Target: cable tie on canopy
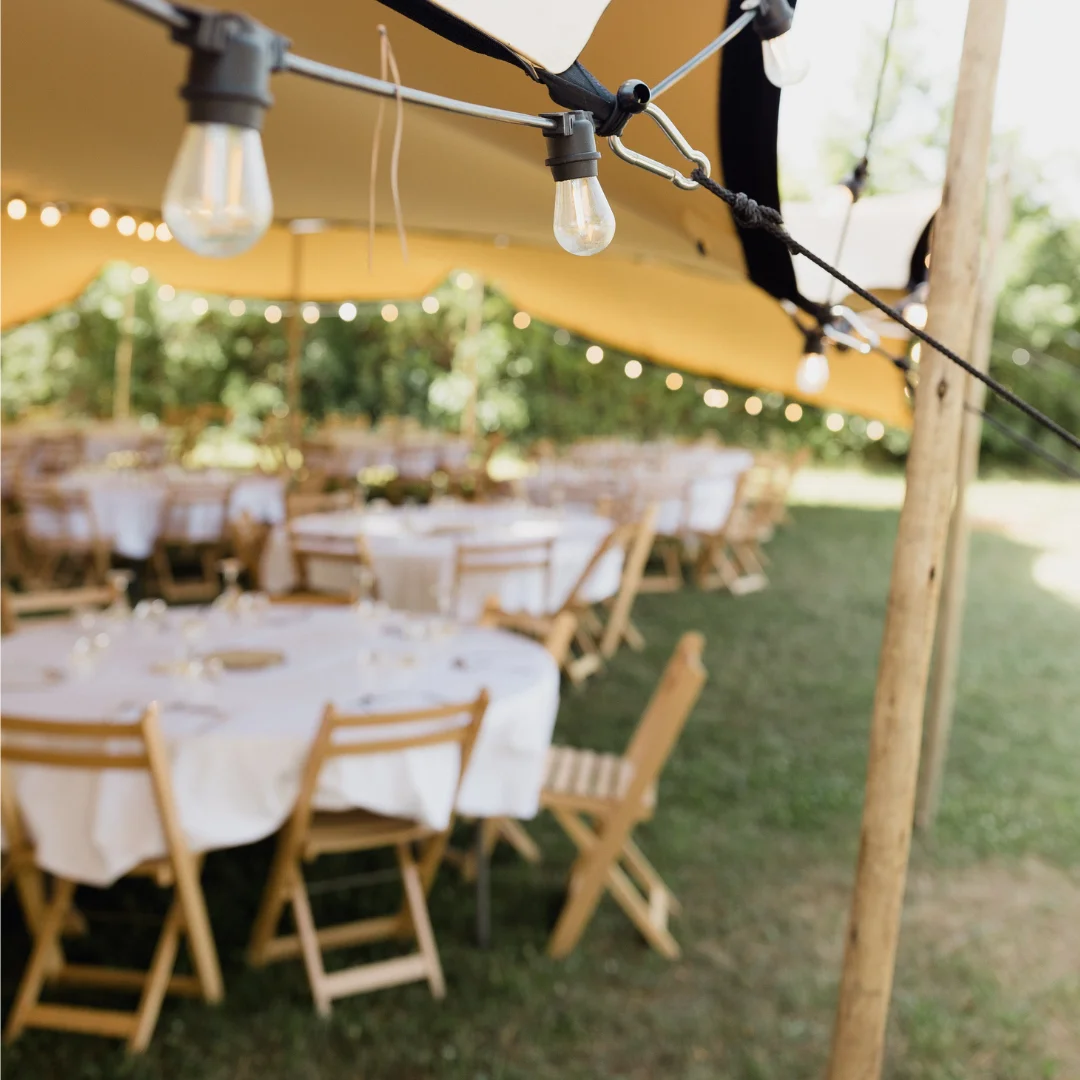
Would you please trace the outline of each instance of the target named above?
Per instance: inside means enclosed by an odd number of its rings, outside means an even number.
[[[394,138],[392,147],[390,179],[396,226],[404,262],[408,263],[408,252],[399,185],[399,169],[404,117],[402,89],[400,74],[385,25],[380,24],[377,28],[380,36],[380,79],[385,82],[390,76],[395,87],[396,114]],[[368,270],[373,272],[376,213],[376,195],[379,149],[385,112],[385,98],[380,98],[374,132],[371,158],[369,199]]]

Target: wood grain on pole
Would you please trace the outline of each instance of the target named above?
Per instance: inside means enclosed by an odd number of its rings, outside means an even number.
[[[286,372],[286,403],[288,410],[288,444],[291,449],[298,449],[302,439],[301,388],[300,370],[302,349],[305,335],[301,309],[301,300],[304,234],[294,231],[290,238],[290,294],[292,301],[292,308],[289,318],[287,343],[288,349]]]
[[[874,1080],[880,1076],[909,855],[921,739],[921,725],[948,523],[956,474],[964,390],[961,370],[924,344],[916,398],[914,427],[907,465],[907,487],[896,540],[873,713],[860,844],[828,1074],[829,1080]],[[1007,0],[970,0],[957,88],[942,204],[936,219],[932,253],[928,333],[965,349],[970,341],[977,296],[979,254],[995,87]]]
[[[967,409],[963,417],[956,485],[956,495],[950,523],[926,718],[915,820],[919,828],[930,828],[937,813],[953,715],[966,592],[970,528],[966,510],[967,487],[977,474],[982,427],[981,411],[985,403],[986,385],[970,376],[964,376]],[[1000,278],[999,255],[1010,221],[1010,196],[1007,178],[1003,175],[991,185],[978,301],[968,359],[982,373],[989,370]]]

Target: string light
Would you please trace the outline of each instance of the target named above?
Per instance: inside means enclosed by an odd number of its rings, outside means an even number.
[[[145,284],[149,279],[149,272],[146,267],[137,266],[131,270],[131,281],[137,285]]]
[[[1030,362],[1031,356],[1030,352],[1026,349],[1022,348],[1015,348],[1012,353],[1012,361],[1018,366],[1025,366]]]
[[[243,316],[246,312],[246,305],[244,301],[238,298],[234,298],[229,302],[228,309],[230,315],[238,318]]]
[[[139,224],[137,230],[138,239],[145,241],[153,240],[155,235],[155,228],[152,222],[145,221]]]
[[[59,224],[62,217],[62,213],[58,206],[48,204],[41,209],[40,214],[40,218],[41,224],[47,227],[54,227]]]
[[[355,304],[350,302],[343,302],[338,309],[338,315],[340,319],[346,322],[351,322],[357,317],[358,310]]]
[[[915,364],[919,363],[921,356],[922,342],[915,342],[911,349],[910,357],[912,362]]]
[[[598,345],[592,345],[586,351],[586,358],[589,363],[595,365],[600,363],[604,357],[604,350]],[[629,374],[628,368],[626,373]]]
[[[746,412],[752,416],[758,416],[762,411],[763,407],[763,403],[761,399],[754,394],[746,399],[744,406]]]
[[[513,317],[513,323],[514,327],[520,330],[527,329],[531,323],[531,317],[527,312],[521,311],[517,311]]]
[[[398,317],[399,311],[396,305],[389,303],[383,306],[380,313],[383,320],[389,323],[394,322]]]
[[[20,198],[12,198],[7,204],[6,210],[9,217],[13,220],[21,220],[25,218],[27,213],[27,205],[25,201]]]
[[[808,72],[809,64],[792,33],[793,10],[788,0],[759,0],[753,24],[761,41],[764,71],[767,78],[774,86],[783,87],[800,82]]]
[[[89,220],[92,225],[97,228],[105,228],[111,223],[111,215],[108,210],[102,207],[98,207],[91,210],[89,216]]]
[[[197,297],[192,300],[191,307],[194,314],[199,317],[205,316],[209,309],[209,302],[203,297]]]
[[[705,393],[703,398],[705,405],[711,408],[722,408],[726,407],[729,401],[729,396],[727,392],[719,388],[709,388]]]
[[[168,225],[164,222],[160,222],[155,229],[155,235],[158,240],[162,242],[170,242],[173,238],[172,233]]]
[[[637,379],[642,374],[643,368],[642,364],[637,359],[631,359],[624,365],[624,372],[627,377],[633,379]]]
[[[264,317],[268,323],[273,324],[280,322],[282,315],[282,311],[279,306],[271,304],[264,310]]]
[[[799,421],[803,415],[803,411],[802,406],[797,403],[793,402],[788,404],[784,411],[785,418],[790,422],[794,423]]]
[[[566,330],[561,328],[555,330],[553,337],[555,344],[561,346],[567,346],[570,342],[570,333]]]
[[[474,278],[470,273],[462,271],[456,276],[455,283],[459,289],[466,291],[471,289],[474,284]]]
[[[840,432],[845,427],[845,422],[842,415],[834,412],[827,415],[825,419],[825,425],[829,431],[836,433]]]
[[[872,420],[867,424],[866,431],[867,438],[872,441],[878,441],[882,439],[885,433],[885,427],[883,423],[877,420]]]
[[[317,305],[313,304],[307,304],[301,310],[301,315],[304,321],[309,324],[314,324],[318,322],[320,317],[320,311]]]
[[[683,376],[677,372],[670,372],[665,379],[665,386],[670,390],[674,391],[680,389],[683,385]]]
[[[812,395],[820,393],[828,384],[830,373],[828,360],[825,354],[823,334],[820,329],[815,328],[805,331],[805,339],[804,352],[797,366],[795,377],[796,386],[802,394]]]
[[[176,293],[174,287],[168,284],[164,284],[159,287],[157,295],[160,301],[169,302],[175,299]]]
[[[616,229],[615,217],[598,179],[598,162],[600,155],[596,148],[594,120],[590,114],[580,109],[553,115],[557,125],[554,130],[545,129],[543,133],[548,147],[547,165],[556,181],[553,226],[554,236],[561,247],[570,254],[581,256],[593,255],[603,250],[610,244]]]
[[[421,303],[422,310],[428,314],[433,314],[437,313],[440,307],[439,299],[432,295],[425,296]]]
[[[134,218],[129,215],[124,215],[117,219],[116,226],[121,235],[126,236],[131,236],[136,232],[137,224]]]

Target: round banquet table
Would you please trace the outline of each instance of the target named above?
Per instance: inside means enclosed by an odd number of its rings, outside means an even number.
[[[333,449],[324,466],[327,472],[340,478],[351,477],[368,468],[390,466],[406,478],[428,477],[439,468],[458,472],[466,467],[471,447],[469,440],[442,436],[434,433],[392,437],[376,432],[341,429],[320,432],[318,440]]]
[[[228,510],[229,519],[236,519],[246,512],[256,521],[277,525],[285,519],[284,482],[281,477],[258,474],[233,473],[225,470],[186,471],[173,465],[158,469],[138,470],[78,469],[57,479],[58,486],[69,491],[87,493],[97,531],[110,539],[114,552],[125,557],[142,560],[150,555],[160,529],[162,510],[170,488],[191,484],[210,490],[231,488]],[[187,516],[186,531],[193,541],[218,539],[222,528],[220,503],[185,507]],[[35,511],[27,517],[27,531],[32,541],[34,535],[47,536],[60,530],[48,511]],[[76,511],[65,524],[69,533],[89,532],[91,523],[79,520]]]
[[[598,548],[614,527],[611,520],[591,513],[507,504],[453,504],[376,509],[378,503],[361,510],[303,516],[289,523],[295,533],[327,545],[328,550],[347,548],[359,537],[364,538],[381,597],[394,609],[422,612],[439,610],[440,596],[450,598],[456,617],[468,621],[479,616],[486,599],[495,594],[504,610],[546,614],[557,611],[566,600]],[[498,546],[553,540],[550,579],[536,569],[464,576],[455,593],[453,582],[456,554],[461,545],[483,545],[498,550]],[[276,530],[263,556],[261,583],[271,593],[283,593],[296,585],[286,530]],[[601,559],[587,580],[582,599],[599,602],[618,592],[625,552],[614,548]],[[310,586],[320,589],[348,591],[355,586],[346,567],[311,559]]]
[[[659,506],[656,532],[666,536],[716,532],[725,524],[732,508],[739,479],[753,464],[753,455],[747,450],[722,448],[680,448],[676,457],[650,459],[644,452],[620,464],[579,464],[564,462],[542,462],[535,474],[524,478],[524,488],[530,500],[541,505],[560,505],[580,508],[594,505],[603,499],[626,502],[639,514],[651,502]]]
[[[69,621],[27,626],[5,640],[2,662],[5,713],[58,720],[133,721],[150,701],[159,702],[179,817],[192,850],[203,851],[250,843],[274,833],[288,816],[298,793],[302,767],[328,701],[349,713],[401,711],[471,700],[485,687],[492,698],[459,796],[458,809],[470,815],[528,818],[536,814],[544,766],[558,705],[559,675],[555,662],[539,644],[515,635],[397,613],[365,613],[354,608],[285,606],[243,619],[221,610],[202,611],[205,625],[198,652],[237,648],[281,650],[285,662],[258,671],[226,672],[209,681],[154,671],[182,654],[184,624],[196,609],[171,610],[162,625],[105,622],[112,641],[91,671],[78,673],[67,661],[82,630]],[[83,773],[21,765],[13,770],[17,800],[36,842],[39,864],[47,870],[89,884],[108,885],[144,859],[166,853],[147,774],[122,772]],[[324,769],[315,802],[319,808],[333,810],[357,807],[443,826],[448,822],[459,760],[456,745],[434,745],[406,751],[335,759]],[[366,738],[386,737],[383,727],[366,729]]]

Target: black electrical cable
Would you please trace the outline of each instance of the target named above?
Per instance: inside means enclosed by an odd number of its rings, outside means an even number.
[[[1050,464],[1064,474],[1073,478],[1080,479],[1080,470],[1059,458],[1045,449],[1038,443],[1022,433],[1004,423],[986,411],[966,404],[965,409],[970,413],[980,416],[984,422],[1015,442],[1020,446]]]
[[[851,200],[847,205],[834,259],[835,264],[840,264],[844,252],[856,203],[859,199],[869,171],[869,157],[878,120],[890,55],[892,39],[895,28],[899,4],[899,0],[893,0],[890,22],[885,38],[870,122],[867,130],[862,157],[855,167],[848,185],[851,193]]]
[[[798,242],[786,230],[780,212],[774,208],[762,206],[745,194],[730,191],[711,179],[699,168],[690,173],[692,179],[728,205],[737,224],[743,228],[760,228],[782,242],[790,253],[802,255],[846,286],[850,291],[870,304],[982,383],[997,395],[1061,438],[1075,449],[1080,450],[1080,439],[990,376],[980,371],[942,343],[908,321],[903,315]]]

